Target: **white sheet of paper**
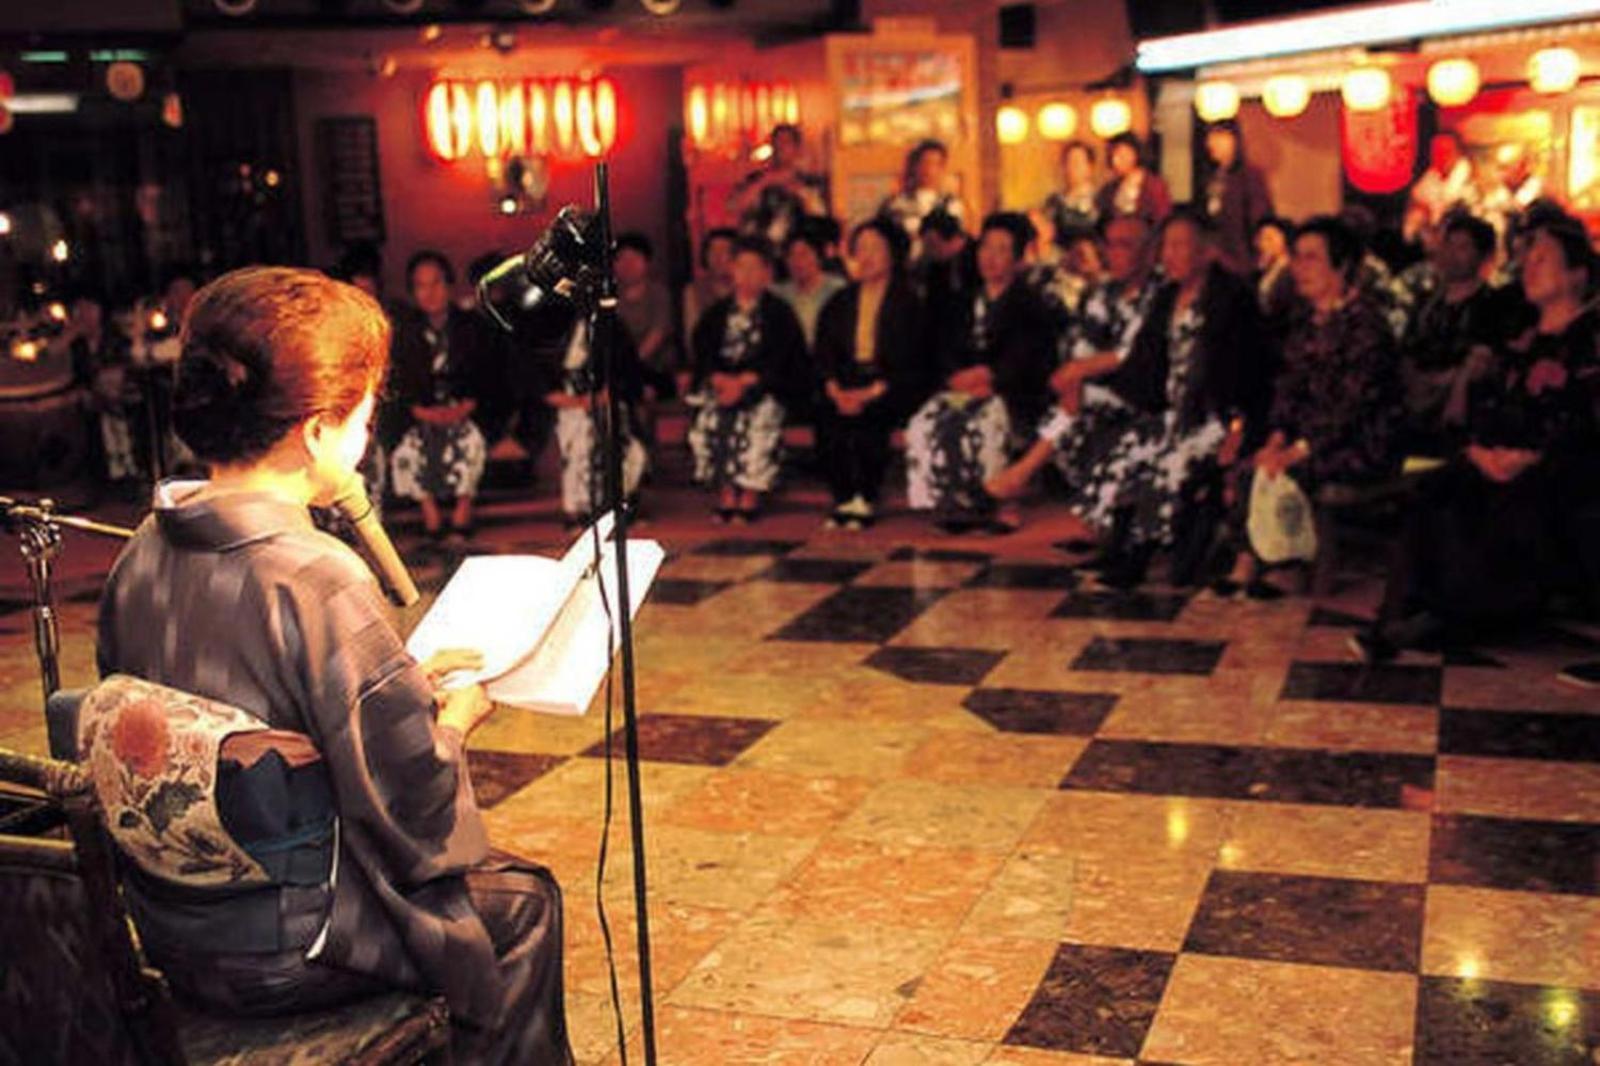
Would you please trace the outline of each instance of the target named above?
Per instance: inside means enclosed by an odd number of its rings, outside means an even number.
[[[501,677],[527,656],[534,642],[549,628],[576,584],[558,560],[535,556],[482,556],[465,559],[407,641],[407,650],[420,662],[443,649],[466,648],[482,651],[485,663],[480,671],[462,671],[451,680],[465,683]]]

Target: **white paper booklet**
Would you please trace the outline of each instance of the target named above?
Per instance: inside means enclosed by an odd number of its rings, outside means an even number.
[[[560,560],[536,556],[478,556],[465,559],[407,641],[408,651],[420,661],[446,648],[474,648],[484,653],[484,668],[451,677],[451,683],[483,682],[491,700],[554,715],[582,716],[603,681],[609,664],[606,603],[612,605],[612,645],[617,638],[616,545],[608,539],[612,522],[608,515],[599,525],[604,547],[597,572],[592,531],[586,530]],[[631,540],[627,546],[632,615],[636,615],[666,555],[659,542]]]

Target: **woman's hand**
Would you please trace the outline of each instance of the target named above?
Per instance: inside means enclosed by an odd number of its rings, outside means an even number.
[[[469,671],[481,669],[484,661],[482,653],[475,649],[455,648],[453,649],[441,649],[419,664],[428,678],[430,685],[437,689],[445,678],[458,671]]]
[[[437,694],[439,708],[437,723],[442,728],[453,729],[465,739],[495,708],[481,684],[472,684]]]

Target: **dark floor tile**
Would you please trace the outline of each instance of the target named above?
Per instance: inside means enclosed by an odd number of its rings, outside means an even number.
[[[963,706],[1004,732],[1093,736],[1120,698],[1115,693],[1060,692],[994,688],[977,688],[964,699]]]
[[[1313,609],[1307,623],[1310,626],[1342,628],[1365,628],[1373,624],[1373,619],[1352,614],[1334,609],[1319,606]]]
[[[1324,700],[1329,701],[1410,704],[1437,704],[1441,697],[1442,669],[1434,666],[1385,664],[1371,665],[1358,663],[1294,662],[1291,666],[1279,698],[1286,700]]]
[[[640,758],[650,761],[720,766],[727,765],[762,737],[778,723],[773,720],[667,714],[644,714],[638,719]],[[612,757],[621,758],[624,748],[624,735],[620,727],[612,736]],[[601,741],[583,752],[586,756],[604,757],[606,745]]]
[[[669,578],[660,578],[652,584],[649,594],[650,602],[678,606],[690,606],[700,603],[728,587],[732,583],[724,582]]]
[[[703,544],[693,549],[692,554],[707,556],[741,557],[750,556],[782,556],[801,546],[802,542],[760,539],[732,538],[724,538]]]
[[[1447,708],[1441,710],[1438,749],[1441,754],[1536,759],[1579,762],[1600,762],[1600,716]]]
[[[1084,671],[1151,673],[1207,676],[1213,672],[1226,647],[1226,642],[1176,639],[1095,637],[1070,664],[1070,669]]]
[[[768,569],[756,575],[758,579],[784,582],[830,584],[846,584],[876,564],[870,561],[812,558],[784,558],[777,561]]]
[[[913,647],[883,647],[865,659],[865,665],[910,682],[970,686],[977,685],[1004,657],[1006,653],[977,649]]]
[[[541,777],[567,760],[565,756],[535,753],[522,753],[475,749],[468,752],[469,774],[478,806],[483,809],[491,808]]]
[[[1466,1064],[1503,1064],[1519,1066],[1591,1066],[1600,1061],[1600,991],[1523,985],[1475,979],[1423,977],[1419,990],[1415,1039],[1414,1066],[1462,1066]]]
[[[970,588],[999,588],[1033,590],[1075,589],[1079,582],[1076,574],[1069,567],[1046,564],[997,563],[976,575],[967,583]]]
[[[1442,665],[1450,667],[1506,668],[1504,663],[1473,648],[1446,648],[1442,658]]]
[[[1431,842],[1429,878],[1431,882],[1530,892],[1600,895],[1600,825],[1494,818],[1471,815],[1439,815],[1434,818]]]
[[[1108,1056],[1136,1056],[1151,1026],[1175,960],[1172,954],[1107,947],[1062,944],[1033,996],[1004,1039],[1008,1045]]]
[[[1176,593],[1096,591],[1092,592],[1073,592],[1052,611],[1051,617],[1066,619],[1101,619],[1131,621],[1156,621],[1169,622],[1175,620],[1190,600],[1188,595]]]
[[[1424,886],[1341,879],[1218,870],[1211,874],[1184,944],[1184,952],[1385,971],[1415,972],[1419,965],[1424,896]]]
[[[971,563],[989,563],[993,557],[991,553],[971,550],[945,549],[927,549],[910,546],[903,546],[894,549],[888,556],[889,561],[911,561],[916,560],[932,562]]]
[[[836,592],[792,620],[772,635],[772,639],[803,641],[884,643],[902,630],[942,596],[946,590],[915,588],[869,587],[849,586]]]
[[[1097,739],[1092,742],[1061,784],[1061,788],[1376,808],[1400,808],[1403,786],[1432,789],[1435,760],[1427,756],[1278,749]]]

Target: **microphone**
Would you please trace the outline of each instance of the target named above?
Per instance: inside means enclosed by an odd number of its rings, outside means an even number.
[[[404,564],[378,519],[360,476],[352,473],[332,502],[332,506],[349,522],[359,541],[370,567],[375,571],[389,598],[398,606],[408,607],[419,601],[420,595]]]

